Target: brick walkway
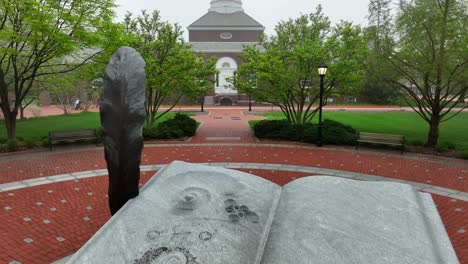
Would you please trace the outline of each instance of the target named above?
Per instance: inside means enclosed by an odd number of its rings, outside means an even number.
[[[174,160],[179,160],[196,163],[221,162],[227,165],[237,163],[245,165],[240,170],[260,176],[282,185],[296,178],[316,174],[289,170],[290,166],[300,166],[314,171],[327,170],[352,172],[386,177],[390,180],[400,180],[409,181],[416,186],[431,186],[433,197],[448,233],[461,263],[468,263],[468,204],[461,192],[468,192],[468,162],[448,159],[436,158],[406,154],[402,156],[395,152],[386,152],[385,156],[375,151],[356,151],[344,148],[326,148],[320,149],[310,145],[294,144],[270,144],[256,142],[248,128],[247,121],[259,117],[244,115],[239,109],[222,110],[210,110],[209,115],[197,116],[198,120],[203,123],[195,137],[189,142],[156,142],[146,145],[142,157],[142,165],[167,164]],[[72,254],[82,246],[110,217],[107,207],[107,177],[91,177],[106,168],[102,148],[89,147],[81,150],[61,148],[51,153],[46,152],[0,156],[0,188],[8,186],[13,189],[0,191],[0,236],[0,263],[48,263]],[[149,167],[142,174],[142,185],[156,172]],[[26,188],[13,188],[19,181],[28,180]],[[37,182],[37,178],[61,175],[48,181]],[[441,192],[437,195],[438,186],[445,191],[451,189],[451,193]],[[266,163],[278,166],[261,166]],[[53,179],[59,182],[50,183]]]

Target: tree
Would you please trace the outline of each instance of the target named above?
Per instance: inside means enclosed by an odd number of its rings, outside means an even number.
[[[366,80],[362,88],[361,93],[370,103],[379,104],[388,104],[394,102],[400,95],[399,85],[384,80],[388,79],[398,79],[385,59],[385,57],[389,50],[392,50],[395,44],[394,39],[394,27],[391,12],[391,7],[392,1],[388,0],[371,0],[369,4],[369,26],[367,31],[367,35],[369,43],[369,52],[366,61]]]
[[[80,104],[82,112],[87,112],[92,105],[96,105],[99,97],[102,91],[102,74],[108,60],[109,52],[104,52],[103,56],[99,56],[96,60],[70,72],[57,74],[46,78],[40,77],[36,79],[35,83],[41,87],[41,90],[48,91],[58,104],[58,107],[62,110],[65,115],[71,113],[74,104],[76,100],[80,100]]]
[[[412,107],[429,125],[429,131],[426,146],[431,147],[437,147],[440,123],[451,119],[468,106],[457,102],[463,102],[468,96],[468,25],[467,12],[468,8],[466,2],[457,0],[411,0],[413,1],[400,1],[399,12],[396,22],[396,29],[398,42],[393,52],[387,53],[387,61],[399,77],[398,81],[388,80],[399,85],[405,94],[405,99]]]
[[[130,36],[130,43],[142,55],[146,62],[147,88],[147,102],[146,106],[147,118],[146,123],[147,127],[153,127],[156,121],[172,109],[180,100],[184,96],[188,96],[194,98],[198,97],[208,82],[212,82],[212,77],[215,73],[215,59],[213,58],[207,61],[204,60],[203,54],[196,54],[187,43],[185,43],[182,37],[183,32],[180,26],[161,21],[159,12],[155,11],[150,15],[146,11],[142,11],[141,17],[133,18],[129,12],[125,19],[125,25],[127,32]],[[157,113],[162,104],[171,102],[170,108],[161,113]]]
[[[319,99],[319,79],[317,68],[321,62],[326,62],[330,68],[325,80],[325,96],[335,89],[341,92],[349,92],[359,88],[364,75],[361,64],[365,57],[366,49],[366,43],[362,30],[358,27],[346,22],[342,22],[334,27],[330,25],[329,19],[322,14],[320,5],[314,14],[300,16],[299,18],[281,22],[276,26],[274,35],[262,37],[260,44],[264,47],[265,51],[252,46],[245,48],[242,55],[243,63],[239,68],[236,77],[231,81],[240,92],[251,94],[256,101],[269,102],[279,107],[289,121],[294,124],[301,124],[311,121],[318,109],[312,105]],[[254,84],[251,80],[253,75],[257,76]]]
[[[0,107],[4,116],[8,138],[13,139],[16,135],[16,120],[18,112],[23,102],[30,92],[37,78],[71,71],[91,61],[113,44],[116,27],[112,24],[114,0],[83,0],[79,1],[59,0],[1,0],[0,5]],[[9,93],[14,94],[14,101],[9,101]]]

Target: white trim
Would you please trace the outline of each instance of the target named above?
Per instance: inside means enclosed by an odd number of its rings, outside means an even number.
[[[226,80],[227,77],[232,77],[237,69],[238,65],[234,58],[225,56],[219,59],[218,60],[216,64],[216,68],[219,72],[219,77],[218,83],[219,81],[219,86],[215,85],[215,94],[225,94],[236,95],[238,94],[237,90],[231,88],[230,85],[231,86]],[[229,64],[230,67],[223,67],[225,63]]]
[[[194,163],[207,166],[223,167],[231,169],[256,169],[263,170],[286,171],[309,173],[316,176],[320,175],[359,180],[364,181],[384,181],[408,184],[412,186],[416,190],[435,194],[463,201],[468,201],[468,193],[457,190],[421,183],[380,176],[359,173],[347,171],[322,168],[307,166],[279,164],[261,163],[247,163],[225,162],[210,162],[206,163]],[[0,193],[25,188],[34,187],[24,183],[24,181],[18,181],[5,184],[0,184]],[[109,175],[106,169],[101,170],[87,171],[72,174],[78,174],[81,176],[75,176],[74,179],[83,179],[93,177],[101,177]],[[140,166],[140,171],[145,172],[158,171],[169,164],[156,164],[152,165]],[[70,177],[70,174],[58,175],[33,179],[41,183],[35,186],[52,184],[57,182],[46,183],[45,179],[58,179],[66,176]],[[207,145],[229,146],[250,145],[248,144],[209,144]],[[265,146],[269,144],[260,144],[260,146]],[[9,189],[2,186],[11,186]],[[252,144],[256,147],[259,145]],[[180,145],[183,146],[191,146],[189,145]]]
[[[224,63],[228,63],[232,66],[228,69],[237,69],[238,66],[236,61],[233,58],[229,57],[221,57],[223,58],[219,58],[216,64],[216,69],[222,70],[220,69],[226,69],[222,67]]]

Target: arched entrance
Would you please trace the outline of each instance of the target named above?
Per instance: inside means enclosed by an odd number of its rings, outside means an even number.
[[[232,106],[233,104],[232,100],[229,98],[224,98],[220,101],[220,105],[223,106]]]
[[[218,60],[216,67],[217,71],[218,69],[219,75],[217,84],[215,84],[215,93],[218,94],[237,94],[237,91],[231,88],[231,84],[227,81],[229,77],[233,77],[234,73],[237,69],[237,65],[236,61],[232,58],[228,57],[223,57]]]

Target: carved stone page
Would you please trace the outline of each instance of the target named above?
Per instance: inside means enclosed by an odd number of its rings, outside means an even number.
[[[138,197],[130,201],[94,236],[72,258],[68,263],[138,263],[205,264],[209,263],[238,264],[259,263],[276,208],[280,193],[280,187],[259,177],[236,171],[179,162],[174,162],[159,172],[147,183]]]
[[[377,263],[381,264],[458,263],[455,253],[430,195],[417,192],[410,185],[382,182],[366,182],[330,177],[309,177],[294,181],[284,187],[262,260],[262,264],[282,264],[286,263],[305,264],[313,263],[318,264],[348,264]]]

